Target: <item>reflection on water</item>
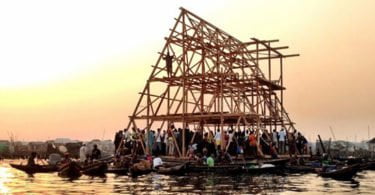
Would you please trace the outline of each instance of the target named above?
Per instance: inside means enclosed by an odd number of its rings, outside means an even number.
[[[375,187],[373,184],[375,177],[375,171],[362,172],[353,181],[340,181],[319,177],[314,174],[296,175],[281,176],[277,175],[261,175],[257,176],[243,175],[230,176],[209,174],[203,175],[196,174],[185,176],[167,176],[155,174],[151,174],[136,178],[130,178],[126,176],[117,176],[109,173],[106,177],[96,177],[82,176],[80,179],[72,181],[58,177],[57,173],[47,174],[37,174],[34,176],[29,176],[8,166],[9,161],[2,161],[0,164],[0,194],[21,194],[25,193],[46,194],[111,194],[120,193],[127,194],[131,193],[148,194],[174,194],[178,193],[201,194],[201,193],[240,194],[258,193],[265,194],[298,194],[302,193],[307,194],[373,194]]]
[[[11,181],[12,176],[9,169],[1,166],[0,169],[0,193],[4,194],[9,193],[9,190],[8,187],[4,184]]]

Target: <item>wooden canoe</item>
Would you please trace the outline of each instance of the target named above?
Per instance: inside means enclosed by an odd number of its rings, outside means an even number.
[[[56,172],[58,170],[57,166],[47,165],[36,165],[34,166],[22,165],[10,163],[10,165],[11,167],[24,172],[28,174],[43,173],[47,173]]]
[[[152,172],[152,169],[138,169],[134,167],[130,167],[129,170],[128,175],[131,177],[137,177],[143,175],[148,174]]]
[[[337,170],[325,172],[319,172],[318,174],[323,177],[327,177],[337,179],[344,179],[344,180],[353,178],[360,169],[360,165],[359,164],[355,164],[357,165],[354,165],[342,168]]]
[[[360,167],[362,171],[363,170],[375,170],[375,161],[371,161],[369,162],[361,163]]]
[[[183,164],[176,164],[168,165],[168,164],[158,167],[155,171],[160,174],[171,175],[179,175],[184,173],[186,169],[186,163],[181,163]]]
[[[58,176],[66,178],[72,178],[70,179],[78,178],[82,175],[81,171],[81,167],[75,162],[72,162],[68,163],[59,168]]]
[[[108,168],[108,164],[105,162],[95,162],[90,164],[82,166],[82,168],[81,170],[83,174],[93,176],[101,176],[106,174]]]
[[[110,173],[111,173],[119,175],[127,175],[129,171],[129,168],[125,167],[117,167],[111,166],[113,167],[108,167],[107,171],[105,172]]]

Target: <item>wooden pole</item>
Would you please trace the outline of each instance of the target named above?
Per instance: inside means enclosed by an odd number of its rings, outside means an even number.
[[[147,114],[146,129],[147,127],[146,132],[146,153],[148,154],[152,154],[152,152],[149,147],[149,143],[150,139],[149,141],[150,129],[150,106],[147,106]],[[150,94],[149,96],[150,92],[150,85],[148,82],[147,87],[147,105],[150,105]]]
[[[320,136],[319,134],[318,137],[318,138],[324,154],[325,152],[326,154],[326,151],[324,145]]]
[[[221,136],[221,149],[224,150],[226,146],[225,145],[224,141],[225,141],[224,129],[223,122],[224,124],[223,111],[223,107],[224,103],[223,105],[224,100],[223,93],[223,77],[221,74],[220,79],[220,96],[219,94],[220,100],[220,116],[221,114],[220,120]]]
[[[185,157],[186,155],[185,143],[186,141],[186,123],[185,116],[187,112],[187,95],[186,76],[186,48],[184,47],[182,48],[183,52],[182,54],[183,78],[183,98],[182,96],[183,102],[183,121],[182,140],[182,156]],[[186,18],[185,12],[186,11],[182,10],[183,14],[182,19],[183,27],[182,31],[183,31],[182,37],[183,36],[183,43],[185,46],[186,38],[186,33],[185,16]]]

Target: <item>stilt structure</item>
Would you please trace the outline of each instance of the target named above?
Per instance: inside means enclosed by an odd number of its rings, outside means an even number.
[[[150,75],[131,116],[127,128],[139,131],[139,127],[145,128],[147,140],[150,129],[169,129],[172,125],[183,128],[183,136],[181,147],[177,149],[181,157],[186,155],[185,129],[189,127],[198,131],[215,130],[219,129],[222,133],[228,126],[236,129],[253,128],[257,133],[263,129],[277,129],[284,128],[289,131],[294,130],[294,125],[283,105],[283,63],[283,58],[298,56],[298,54],[286,55],[282,54],[280,50],[289,48],[287,46],[277,47],[271,46],[279,40],[260,40],[252,37],[247,43],[239,40],[184,8],[180,8],[181,12],[177,18],[169,36],[165,38],[166,42],[156,62]],[[145,150],[149,152],[148,146],[144,146]]]

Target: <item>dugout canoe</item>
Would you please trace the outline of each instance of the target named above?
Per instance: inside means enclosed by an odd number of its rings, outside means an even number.
[[[352,179],[360,169],[360,165],[358,164],[354,165],[353,165],[346,167],[344,167],[340,169],[330,171],[322,172],[318,172],[319,175],[323,177],[325,177],[343,180]]]
[[[183,164],[166,164],[161,166],[156,169],[155,168],[155,172],[160,173],[158,174],[173,175],[178,175],[183,174],[186,170],[186,163],[181,163]]]
[[[118,175],[127,175],[129,171],[129,168],[125,167],[117,167],[111,166],[107,169],[106,173],[112,173]]]
[[[82,170],[82,174],[93,176],[101,176],[106,174],[108,168],[108,164],[105,162],[95,162],[82,166],[81,172]]]
[[[10,163],[10,165],[11,167],[24,172],[28,174],[43,173],[47,173],[56,172],[58,170],[57,166],[47,165],[36,165],[34,166],[22,165]]]
[[[61,166],[59,169],[58,176],[65,178],[69,178],[73,179],[78,178],[82,175],[81,170],[81,168],[75,161],[71,162]]]
[[[129,176],[134,178],[139,176],[148,174],[152,172],[152,169],[138,169],[132,166],[132,167],[129,168],[128,176],[129,174]]]

